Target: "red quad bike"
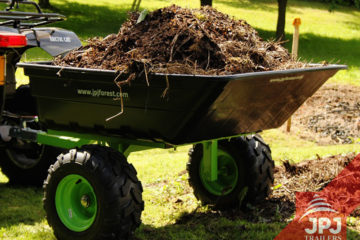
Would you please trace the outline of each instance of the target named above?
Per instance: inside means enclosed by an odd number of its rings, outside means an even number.
[[[173,148],[184,145],[194,145],[189,152],[188,172],[190,184],[196,197],[204,204],[208,204],[218,209],[228,209],[263,200],[272,189],[274,164],[269,147],[257,133],[262,130],[279,127],[329,78],[346,65],[314,65],[310,68],[216,76],[173,74],[149,74],[150,87],[144,74],[133,80],[131,86],[123,86],[121,94],[113,80],[118,77],[117,71],[54,66],[49,62],[17,63],[27,48],[40,47],[54,56],[63,54],[81,45],[75,33],[55,28],[37,28],[38,25],[55,22],[63,19],[62,15],[42,13],[36,4],[28,1],[11,1],[10,7],[0,13],[0,18],[4,20],[0,25],[0,88],[2,96],[1,152],[0,161],[2,171],[15,183],[39,183],[44,179],[44,205],[48,222],[58,239],[71,240],[128,239],[141,223],[141,214],[144,208],[142,197],[143,189],[134,166],[126,161],[131,152],[154,148]],[[24,68],[24,73],[29,76],[30,84],[16,88],[15,77],[16,66]],[[16,4],[31,4],[36,7],[38,13],[25,13],[12,11]],[[124,106],[124,113],[110,121],[104,121],[119,112]],[[168,83],[169,88],[167,98],[160,98]],[[46,178],[46,169],[51,164]],[[123,101],[115,100],[121,97]]]
[[[37,120],[38,113],[35,99],[32,97],[29,85],[22,85],[17,88],[15,77],[16,65],[19,61],[26,50],[30,48],[39,47],[53,56],[64,54],[69,51],[82,45],[75,33],[59,28],[52,28],[38,27],[40,26],[64,20],[64,16],[52,13],[43,13],[37,3],[23,0],[14,1],[0,0],[0,3],[9,3],[9,5],[4,11],[0,11],[0,66],[1,122],[7,126],[0,126],[0,132],[9,131],[8,125],[27,126],[37,129],[42,129],[41,124]],[[9,178],[10,183],[41,186],[47,175],[47,169],[56,159],[63,149],[18,139],[2,139],[0,153],[0,165],[2,172]],[[33,6],[36,12],[20,12],[15,10],[19,4],[25,4]]]

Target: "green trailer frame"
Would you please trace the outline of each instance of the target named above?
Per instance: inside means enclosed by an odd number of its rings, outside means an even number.
[[[156,148],[166,149],[171,148],[176,148],[180,146],[188,145],[203,144],[204,164],[204,171],[202,171],[202,177],[211,182],[216,181],[218,177],[218,141],[223,140],[230,140],[237,137],[254,134],[252,133],[241,134],[229,137],[191,143],[176,145],[163,142],[158,142],[147,140],[122,138],[117,136],[106,136],[98,134],[94,134],[80,133],[67,131],[47,130],[48,131],[35,130],[27,128],[23,128],[13,127],[10,132],[10,136],[19,139],[36,142],[40,144],[69,149],[75,148],[79,148],[85,145],[94,144],[110,147],[122,153],[126,158],[133,152],[141,151]]]

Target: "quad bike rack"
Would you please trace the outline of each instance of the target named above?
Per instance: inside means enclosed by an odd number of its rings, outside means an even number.
[[[26,4],[34,6],[37,10],[37,12],[30,13],[26,12],[10,11],[14,9],[18,6],[18,1],[11,1],[9,7],[4,11],[0,11],[0,26],[6,26],[11,27],[15,29],[27,29],[56,22],[65,20],[65,16],[60,14],[54,13],[43,13],[37,3],[30,1],[21,1],[21,4]],[[0,3],[9,3],[9,0],[0,0]]]

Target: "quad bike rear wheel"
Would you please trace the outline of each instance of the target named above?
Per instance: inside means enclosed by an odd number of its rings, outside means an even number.
[[[206,178],[204,169],[203,144],[196,144],[189,152],[189,161],[187,165],[187,169],[189,174],[189,183],[193,188],[195,196],[204,204],[208,204],[223,210],[243,206],[248,203],[256,203],[266,198],[270,192],[274,180],[273,175],[274,163],[271,157],[270,149],[259,135],[253,135],[249,136],[236,138],[230,141],[224,140],[218,142],[218,171],[217,180],[211,181]]]
[[[43,182],[47,175],[47,170],[50,165],[56,161],[56,158],[63,150],[59,148],[48,146],[30,142],[27,143],[25,142],[18,143],[16,139],[10,146],[10,144],[4,149],[0,149],[0,163],[1,171],[8,177],[11,184],[20,185],[25,185],[42,186]]]
[[[47,170],[51,164],[52,164],[56,161],[56,157],[63,151],[63,149],[55,147],[43,145],[37,143],[24,141],[16,139],[12,139],[11,141],[6,143],[0,150],[0,167],[2,172],[8,177],[11,184],[22,185],[27,185],[42,186],[43,182],[47,175]],[[27,115],[36,116],[37,114],[35,99],[31,95],[30,89],[29,85],[22,85],[17,88],[16,92],[13,98],[6,101],[5,109],[10,112],[20,115]],[[21,123],[19,119],[8,119],[6,124],[11,125],[20,125]],[[40,129],[39,123],[34,121],[30,123],[31,128]]]

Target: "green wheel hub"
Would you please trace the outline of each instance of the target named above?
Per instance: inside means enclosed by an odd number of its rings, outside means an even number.
[[[204,158],[201,159],[199,171],[200,178],[202,183],[206,190],[213,194],[217,196],[227,195],[236,187],[238,179],[238,168],[234,158],[226,152],[218,148],[218,171],[217,180],[213,181],[209,181],[205,174]]]
[[[65,226],[72,231],[79,232],[87,230],[93,223],[96,217],[97,211],[97,202],[96,195],[90,183],[83,177],[79,175],[75,174],[70,174],[63,178],[59,183],[56,190],[55,199],[55,204],[57,213],[60,219]]]

